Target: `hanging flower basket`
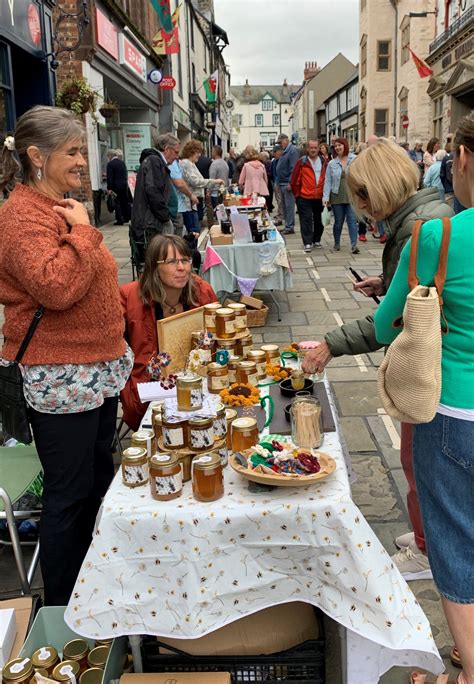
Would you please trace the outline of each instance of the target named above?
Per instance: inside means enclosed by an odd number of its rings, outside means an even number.
[[[104,118],[109,119],[113,118],[117,111],[118,111],[118,107],[116,103],[112,102],[104,102],[102,106],[99,108],[99,112]]]
[[[96,92],[84,78],[74,78],[69,81],[65,82],[63,86],[58,92],[56,98],[56,104],[61,107],[68,109],[78,116],[88,113],[95,114],[98,101]]]

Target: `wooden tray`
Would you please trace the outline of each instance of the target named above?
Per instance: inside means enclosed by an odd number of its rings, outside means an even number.
[[[229,463],[233,470],[249,480],[261,484],[273,486],[292,487],[302,487],[317,483],[331,475],[336,469],[336,462],[326,453],[317,451],[317,457],[321,465],[321,469],[318,473],[306,476],[302,475],[273,475],[261,473],[246,469],[238,463],[234,454],[229,456]],[[242,455],[251,455],[247,452]]]

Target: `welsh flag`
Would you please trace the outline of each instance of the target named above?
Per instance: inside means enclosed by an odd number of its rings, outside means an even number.
[[[217,98],[218,90],[218,70],[214,71],[204,82],[204,86],[206,93],[206,100],[208,103],[212,103],[216,102]]]
[[[157,14],[160,22],[161,27],[168,33],[171,33],[173,30],[173,26],[170,8],[170,0],[151,0],[151,3]]]
[[[424,78],[432,75],[433,71],[425,61],[420,58],[413,52],[409,46],[407,46],[413,60],[417,69],[418,73],[421,78]]]

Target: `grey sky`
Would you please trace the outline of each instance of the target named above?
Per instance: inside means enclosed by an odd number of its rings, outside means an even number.
[[[285,77],[289,83],[302,83],[304,62],[315,61],[322,67],[340,51],[356,65],[358,61],[358,14],[359,0],[214,0],[216,23],[227,31],[230,45],[225,48],[223,55],[230,68],[233,85],[242,85],[247,77],[253,84],[280,84]]]

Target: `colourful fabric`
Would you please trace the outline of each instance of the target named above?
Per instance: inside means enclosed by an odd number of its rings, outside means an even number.
[[[236,276],[237,282],[239,289],[242,294],[247,296],[251,296],[258,280],[258,278],[245,278]]]
[[[27,365],[50,364],[84,364],[119,359],[125,351],[118,285],[118,273],[115,260],[103,243],[103,233],[89,225],[74,225],[70,230],[65,221],[52,209],[56,202],[26,185],[17,185],[0,211],[0,302],[5,305],[4,342],[2,353],[7,360],[14,359],[35,312],[40,304],[44,305],[45,312],[22,361]]]
[[[157,14],[161,27],[167,32],[171,32],[173,29],[173,23],[170,8],[170,0],[151,0],[151,3]]]
[[[209,103],[215,103],[217,98],[218,84],[218,72],[217,70],[211,74],[204,82],[204,87],[206,94],[206,101]]]
[[[239,179],[239,184],[243,189],[244,195],[251,195],[254,191],[263,196],[268,196],[267,174],[264,166],[260,161],[256,160],[245,163],[241,172]]]
[[[224,263],[222,259],[216,251],[209,245],[206,249],[203,268],[203,273],[207,271],[210,268],[219,264]]]

